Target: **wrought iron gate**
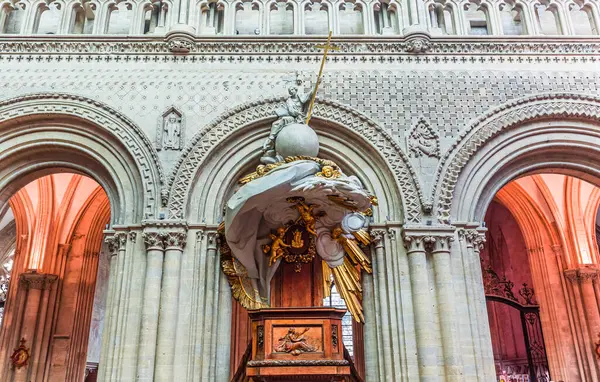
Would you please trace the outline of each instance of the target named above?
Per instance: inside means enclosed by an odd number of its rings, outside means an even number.
[[[549,370],[539,312],[539,306],[535,305],[521,305],[519,302],[503,297],[491,295],[487,295],[485,300],[501,303],[509,306],[519,311],[521,319],[523,333],[528,361],[528,374],[531,382],[548,382],[551,380]]]

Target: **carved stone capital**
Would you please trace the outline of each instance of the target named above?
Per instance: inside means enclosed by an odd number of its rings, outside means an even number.
[[[111,256],[115,256],[118,254],[119,246],[119,241],[115,235],[111,235],[106,237],[105,238],[105,243],[107,244],[110,257]]]
[[[188,226],[183,220],[148,220],[142,222],[143,230],[142,236],[147,250],[154,250],[177,249],[182,250],[185,245],[186,241]]]
[[[20,284],[27,289],[31,289],[50,290],[53,283],[55,283],[58,278],[58,275],[33,272],[25,272],[20,275]]]
[[[404,244],[409,254],[413,252],[423,252],[421,251],[436,252],[445,251],[449,252],[450,246],[454,238],[455,227],[451,226],[424,226],[412,227],[406,226],[403,233]]]
[[[581,284],[589,282],[590,283],[594,281],[598,280],[599,276],[598,277],[599,271],[597,268],[589,266],[590,267],[582,267],[570,269],[565,270],[564,273],[565,277],[573,283],[577,283]]]
[[[441,252],[449,252],[450,250],[451,245],[454,240],[454,239],[453,235],[441,235],[437,236],[434,236],[434,241],[431,245],[432,247],[431,249],[432,253]]]
[[[207,249],[211,250],[212,249],[216,250],[218,243],[218,237],[219,235],[217,231],[208,231],[207,233],[206,231],[207,245]]]
[[[186,242],[187,234],[186,232],[176,231],[166,231],[164,237],[166,250],[173,249],[182,251],[185,246]]]
[[[126,245],[128,237],[128,233],[124,232],[116,232],[114,236],[118,244],[118,250],[125,250]]]
[[[459,232],[459,239],[464,239],[466,242],[468,247],[474,248],[476,251],[480,251],[482,249],[485,242],[485,233],[478,229],[460,229]]]
[[[164,240],[165,236],[165,232],[159,231],[146,231],[142,233],[142,237],[147,250],[159,250],[164,251],[165,247],[165,242]]]
[[[384,240],[386,233],[387,232],[383,229],[372,229],[370,232],[371,237],[375,248],[382,247],[384,244]]]
[[[423,252],[427,251],[435,240],[433,236],[429,235],[417,234],[410,234],[404,233],[403,236],[404,245],[407,250],[409,254],[417,252]]]

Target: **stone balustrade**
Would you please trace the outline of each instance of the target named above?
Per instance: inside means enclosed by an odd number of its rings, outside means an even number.
[[[354,0],[176,0],[123,0],[119,1],[77,0],[7,0],[0,3],[0,33],[26,35],[47,34],[70,35],[86,34],[95,35],[163,35],[174,28],[183,26],[201,36],[221,35],[326,35],[330,30],[336,35],[356,35],[385,36],[402,35],[415,29],[438,35],[598,35],[600,26],[600,3],[595,0],[499,0],[376,0],[372,1]]]

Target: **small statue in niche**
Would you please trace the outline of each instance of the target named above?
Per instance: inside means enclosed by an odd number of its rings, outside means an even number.
[[[275,141],[279,133],[284,127],[293,123],[303,123],[306,117],[306,108],[312,96],[313,92],[304,93],[298,88],[303,82],[298,78],[295,85],[291,85],[288,89],[289,96],[283,107],[276,110],[277,120],[273,122],[269,136],[265,141],[263,145],[263,154],[260,160],[262,164],[271,164],[283,160],[283,158],[278,157],[275,148]]]
[[[166,118],[163,130],[163,149],[174,149],[176,150],[180,148],[181,120],[178,115],[173,111]]]
[[[184,119],[182,113],[173,107],[172,107],[159,117],[157,132],[157,150],[182,150],[183,142]]]

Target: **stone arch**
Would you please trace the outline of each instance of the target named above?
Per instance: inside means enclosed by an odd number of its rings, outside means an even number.
[[[489,112],[472,123],[464,131],[442,159],[436,175],[436,190],[433,196],[434,212],[440,222],[482,222],[486,209],[496,192],[510,180],[528,173],[551,171],[576,176],[596,185],[600,184],[600,133],[600,98],[578,94],[561,93],[557,94],[540,94],[509,102]]]
[[[158,207],[155,203],[163,177],[161,166],[149,139],[135,123],[117,111],[100,102],[76,95],[49,93],[41,93],[16,97],[0,102],[0,203],[6,202],[11,195],[34,178],[54,172],[66,170],[91,176],[103,187],[109,198],[111,206],[111,220],[113,224],[139,223],[142,219],[154,216]]]
[[[201,168],[209,169],[206,165],[207,159],[218,146],[233,136],[243,134],[248,136],[239,141],[255,142],[238,147],[257,159],[260,147],[256,142],[266,137],[267,131],[256,131],[248,133],[249,128],[262,124],[270,123],[274,119],[275,111],[284,102],[284,98],[273,98],[262,101],[245,104],[235,108],[209,125],[194,136],[184,151],[169,179],[169,200],[168,205],[169,217],[176,219],[182,218],[190,212],[185,207],[190,200],[192,187],[198,179]],[[332,127],[347,137],[354,137],[354,142],[359,142],[381,158],[382,164],[395,180],[394,188],[400,190],[399,195],[404,210],[403,221],[415,223],[420,221],[423,195],[416,181],[417,177],[405,154],[401,151],[400,147],[384,129],[364,115],[345,106],[329,101],[321,100],[314,105],[313,118],[319,133],[325,133],[318,126]],[[321,151],[333,159],[333,151],[323,146]],[[220,150],[222,156],[225,151],[233,149]]]

